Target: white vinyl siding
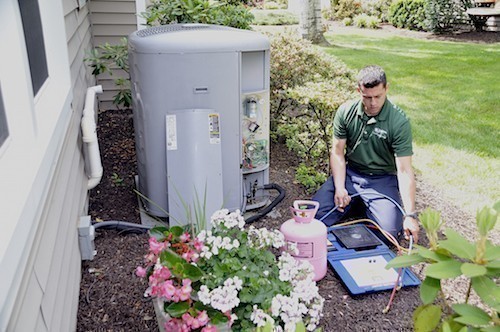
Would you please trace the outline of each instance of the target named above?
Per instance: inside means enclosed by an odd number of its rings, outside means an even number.
[[[78,240],[78,224],[81,216],[87,214],[87,177],[84,171],[80,123],[87,87],[94,85],[95,80],[83,59],[91,48],[91,28],[87,4],[80,8],[75,0],[39,1],[46,53],[49,77],[37,94],[33,95],[27,58],[17,0],[1,0],[0,5],[0,38],[9,48],[9,52],[1,53],[0,74],[2,81],[2,97],[9,130],[9,137],[0,154],[0,171],[3,175],[0,188],[0,209],[5,212],[0,224],[0,331],[75,331],[76,326],[81,270],[81,259]]]

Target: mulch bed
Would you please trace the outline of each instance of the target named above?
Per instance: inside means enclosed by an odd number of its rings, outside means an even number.
[[[135,276],[135,268],[141,264],[148,247],[146,234],[125,231],[97,229],[95,243],[97,254],[93,261],[83,261],[78,312],[77,331],[154,331],[158,329],[151,300],[142,296],[147,286],[145,281]],[[98,133],[104,170],[103,181],[91,192],[89,211],[93,221],[124,221],[140,223],[137,199],[134,191],[134,178],[137,173],[136,166],[134,132],[131,110],[108,110],[99,114]],[[412,331],[412,312],[420,303],[418,288],[406,288],[397,292],[391,309],[387,314],[382,313],[389,300],[390,292],[351,297],[330,268],[325,278],[318,282],[321,295],[326,299],[322,324],[324,331]],[[275,209],[272,217],[268,216],[254,223],[256,227],[277,228],[290,217],[288,208],[295,199],[306,199],[310,197],[294,178],[298,160],[291,155],[283,144],[271,143],[270,182],[278,184],[286,190],[287,196]],[[444,222],[468,237],[473,237],[471,227],[474,223],[474,218],[449,202],[444,201],[438,189],[432,187],[417,178],[417,208],[421,210],[428,206],[440,210]],[[422,33],[416,38],[430,38],[469,42],[494,43],[500,42],[500,33],[468,31],[459,34],[438,36]],[[461,294],[455,290],[465,288],[460,284],[444,285],[452,290],[451,300],[460,298]],[[421,244],[426,244],[425,236],[421,234]],[[413,33],[398,29],[398,33]],[[422,277],[422,271],[418,269],[417,274]],[[394,29],[385,26],[383,30]]]
[[[143,296],[147,284],[134,274],[135,268],[142,263],[143,257],[147,251],[147,235],[124,231],[97,229],[95,243],[97,254],[93,261],[83,261],[77,327],[77,331],[157,331],[157,326],[151,300]],[[104,175],[102,181],[91,193],[89,212],[93,220],[118,220],[140,223],[137,201],[134,191],[134,177],[137,173],[136,166],[132,111],[110,110],[99,113],[98,132],[104,169]],[[324,331],[412,331],[412,312],[420,304],[418,288],[405,288],[397,293],[391,310],[386,314],[382,313],[389,300],[390,292],[351,297],[330,269],[327,276],[318,283],[321,295],[326,299],[322,324]],[[270,181],[278,184],[286,190],[287,196],[276,208],[272,218],[266,217],[254,223],[255,227],[265,227],[278,228],[289,216],[288,208],[295,199],[306,199],[310,197],[294,179],[294,169],[298,162],[282,144],[272,143],[271,155]],[[444,202],[438,198],[439,193],[419,183],[417,200],[419,210],[429,205],[441,210],[444,218],[453,219],[463,215],[455,207]]]

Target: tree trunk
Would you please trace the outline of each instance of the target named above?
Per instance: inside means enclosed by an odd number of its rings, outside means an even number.
[[[309,40],[315,44],[322,44],[327,43],[323,35],[323,31],[321,11],[321,0],[299,0],[301,10],[300,11],[299,34],[305,39]]]

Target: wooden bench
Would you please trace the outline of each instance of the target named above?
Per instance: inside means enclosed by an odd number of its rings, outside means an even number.
[[[487,7],[488,4],[492,4],[493,0],[476,0],[475,2],[477,7],[470,8],[466,11],[469,16],[473,22],[474,25],[477,31],[482,31],[485,25],[487,20],[491,17],[495,18],[497,21],[500,16],[500,0],[498,0],[495,2],[493,7]]]

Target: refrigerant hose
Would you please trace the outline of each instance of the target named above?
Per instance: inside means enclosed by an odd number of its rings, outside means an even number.
[[[356,193],[349,196],[352,198],[359,196],[362,194],[372,194],[379,197],[387,199],[393,203],[398,209],[402,214],[403,216],[406,214],[404,210],[399,203],[392,198],[384,194],[379,193],[374,191],[368,191],[368,190],[360,193]],[[336,210],[337,210],[339,206],[335,206],[323,216],[318,220],[322,221],[325,219],[332,213]]]
[[[153,227],[140,224],[129,222],[124,221],[110,220],[112,221],[95,222],[91,222],[95,229],[101,228],[110,230],[117,230],[121,232],[128,233],[145,233]]]
[[[286,194],[286,191],[280,186],[274,183],[270,183],[263,186],[264,191],[265,190],[275,190],[279,192],[279,195],[265,208],[261,210],[258,214],[251,216],[244,221],[248,224],[249,224],[254,222],[261,218],[267,214],[279,203],[283,200]]]

